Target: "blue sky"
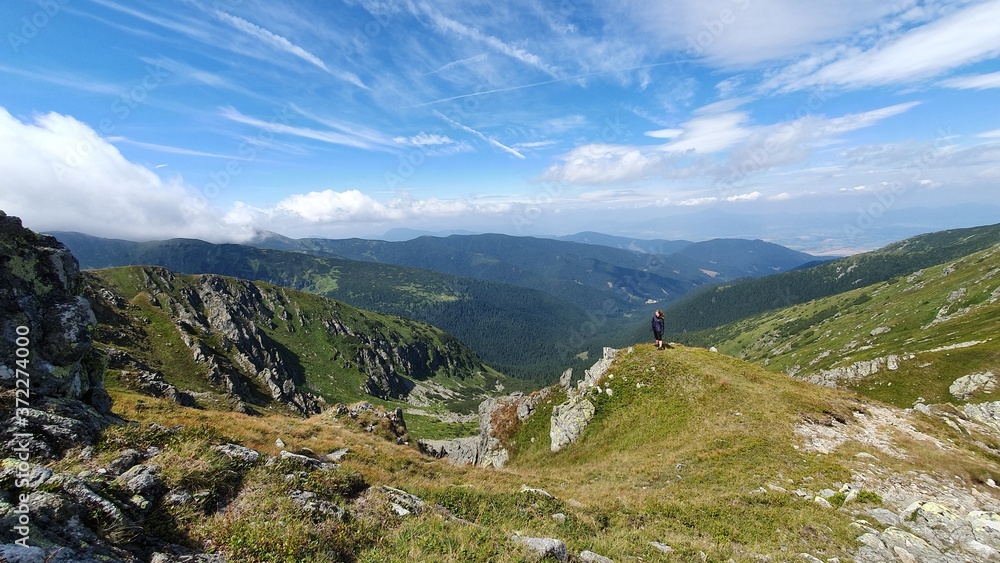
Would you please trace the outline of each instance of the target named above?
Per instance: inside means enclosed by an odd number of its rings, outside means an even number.
[[[136,240],[186,236],[218,241],[244,239],[260,228],[290,236],[375,237],[393,229],[492,231],[514,234],[565,234],[589,230],[649,238],[759,237],[816,253],[867,249],[913,233],[1000,221],[1000,1],[694,0],[591,2],[568,0],[510,2],[385,0],[276,1],[236,0],[2,0],[0,9],[0,208],[38,230],[69,230]]]

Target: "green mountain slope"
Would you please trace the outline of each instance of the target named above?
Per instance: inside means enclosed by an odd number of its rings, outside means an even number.
[[[650,239],[640,239],[610,235],[589,231],[553,238],[561,240],[606,246],[627,250],[656,254],[672,254],[693,243],[692,241],[682,240]]]
[[[351,259],[418,267],[468,277],[505,283],[541,291],[588,311],[605,310],[626,313],[650,299],[670,301],[712,279],[691,262],[596,245],[530,237],[486,234],[482,235],[437,237],[426,236],[403,242],[392,242],[358,239],[305,239],[290,241],[286,239],[265,239],[255,243],[262,246],[310,252],[328,253]]]
[[[1000,224],[996,225],[945,231],[918,236],[889,245],[879,250],[833,261],[803,270],[798,270],[730,285],[707,288],[694,292],[672,306],[667,317],[667,331],[677,333],[701,330],[722,325],[757,314],[860,288],[965,256],[1000,242]]]
[[[560,538],[573,554],[586,549],[617,560],[709,561],[890,560],[860,554],[858,537],[866,531],[890,528],[872,514],[903,513],[914,499],[898,492],[897,475],[929,484],[917,499],[931,501],[937,477],[975,493],[987,505],[997,497],[986,482],[1000,473],[996,457],[986,444],[998,444],[996,436],[968,438],[942,421],[906,414],[843,390],[815,386],[724,355],[684,346],[661,352],[643,344],[620,352],[597,387],[601,391],[580,397],[594,405],[593,418],[577,442],[554,453],[550,451],[550,415],[567,396],[558,390],[537,405],[535,413],[521,423],[512,411],[498,426],[506,428],[512,459],[497,475],[552,494],[533,493],[537,513],[526,522],[518,517],[518,497],[479,484],[440,490],[429,482],[422,490],[433,500],[475,522],[491,521],[490,528],[516,527],[522,535]],[[392,549],[405,549],[407,540],[393,534]],[[920,525],[897,519],[897,531]],[[556,511],[567,515],[564,524],[549,517]],[[956,560],[960,560],[959,547],[950,547]],[[823,490],[830,504],[817,501]],[[656,545],[671,547],[666,555]],[[418,555],[433,557],[425,548]],[[935,439],[941,447],[927,447]]]
[[[210,393],[209,402],[213,405],[228,395],[255,406],[286,406],[303,413],[316,412],[326,404],[376,398],[397,404],[468,411],[509,380],[483,363],[474,352],[452,336],[426,324],[358,309],[320,296],[263,283],[212,275],[179,275],[157,267],[127,267],[87,272],[85,279],[100,322],[94,338],[112,351],[112,366],[133,377],[139,372],[158,373],[166,383],[183,390]],[[313,397],[323,399],[316,406]]]
[[[574,357],[583,352],[597,353],[617,326],[603,316],[600,326],[592,330],[580,330],[592,321],[592,314],[540,291],[505,284],[451,275],[425,269],[344,259],[328,255],[322,256],[228,244],[218,245],[196,240],[179,239],[142,243],[115,241],[106,246],[100,238],[62,232],[59,237],[73,252],[85,268],[144,264],[161,266],[180,273],[211,273],[266,282],[322,295],[365,309],[412,318],[441,328],[471,346],[483,360],[508,375],[549,383],[575,361]]]
[[[1000,274],[1000,243],[984,250],[859,289],[762,314],[704,332],[685,336],[692,342],[717,346],[721,351],[765,364],[769,368],[824,383],[846,385],[860,392],[903,407],[911,406],[918,401],[933,403],[999,400],[998,390],[980,392],[971,397],[957,397],[948,390],[959,377],[988,372],[1000,375]],[[894,253],[922,245],[905,242],[891,247]]]

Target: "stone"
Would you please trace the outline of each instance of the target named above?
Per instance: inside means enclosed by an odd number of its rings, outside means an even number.
[[[577,559],[583,563],[615,563],[612,559],[598,554],[589,550],[585,550],[579,554]]]
[[[673,550],[671,546],[658,542],[652,541],[654,542],[650,542],[650,545],[659,551],[663,553],[671,553]]]
[[[573,372],[573,368],[569,368],[564,371],[559,380],[559,384],[562,389],[567,391],[571,388],[571,384]]]
[[[520,492],[528,493],[546,497],[549,498],[553,498],[552,495],[543,489],[535,488],[528,487],[527,485],[521,485]]]
[[[152,465],[136,465],[115,479],[115,482],[120,485],[126,490],[143,496],[147,498],[153,497],[164,490],[165,486],[159,475],[161,470],[160,466]]]
[[[347,448],[341,448],[329,453],[325,456],[327,460],[334,463],[339,462],[351,451]]]
[[[143,453],[133,449],[126,449],[119,454],[117,458],[110,462],[106,468],[105,473],[112,476],[118,476],[135,466],[145,459]]]
[[[338,520],[343,520],[346,514],[344,509],[332,503],[318,498],[316,494],[310,491],[296,490],[289,491],[290,498],[297,504],[309,511],[316,512],[325,516],[334,518]]]
[[[510,540],[524,545],[541,559],[548,557],[552,557],[563,562],[569,561],[569,556],[567,548],[564,542],[556,539],[548,538],[524,537],[525,536],[513,535]]]
[[[580,437],[594,415],[596,411],[595,405],[586,398],[578,398],[556,406],[553,410],[550,421],[550,427],[551,451],[557,452],[566,446],[571,444]]]
[[[259,461],[262,454],[255,450],[236,444],[229,443],[215,446],[212,449],[233,460],[246,464],[253,464]]]
[[[39,547],[33,546],[23,546],[15,544],[0,545],[0,561],[12,563],[46,563],[46,552]]]
[[[997,382],[996,377],[991,370],[986,372],[970,374],[959,378],[954,381],[949,388],[949,392],[957,399],[962,400],[966,400],[977,394],[984,393],[989,393],[995,390]]]

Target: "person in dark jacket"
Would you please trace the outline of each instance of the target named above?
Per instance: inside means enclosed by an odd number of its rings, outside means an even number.
[[[664,347],[662,340],[664,329],[664,325],[665,321],[663,312],[657,309],[651,321],[651,329],[654,335],[657,349],[661,351]]]

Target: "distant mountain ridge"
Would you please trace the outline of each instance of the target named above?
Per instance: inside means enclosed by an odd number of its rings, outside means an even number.
[[[670,301],[699,285],[747,277],[757,277],[790,270],[816,260],[814,256],[760,240],[718,239],[696,243],[685,241],[643,241],[593,233],[581,233],[572,237],[542,238],[491,234],[438,237],[425,236],[402,242],[392,242],[362,239],[289,239],[285,237],[261,237],[252,242],[255,246],[284,250],[332,254],[350,259],[407,265],[538,289],[562,299],[576,299],[573,303],[594,310],[596,299],[607,299],[609,287],[615,290],[611,296],[624,308],[647,300]],[[588,286],[600,291],[600,296],[576,295],[582,290],[574,285]]]
[[[146,264],[158,265],[180,273],[213,273],[262,281],[317,293],[363,308],[410,317],[439,326],[473,347],[487,363],[512,376],[552,378],[605,345],[626,345],[627,326],[641,325],[633,316],[645,317],[652,307],[660,307],[705,284],[790,270],[816,257],[761,241],[716,240],[687,244],[681,252],[666,256],[599,245],[537,238],[500,235],[454,235],[446,237],[422,237],[401,243],[358,239],[292,239],[263,231],[253,242],[256,246],[210,243],[186,239],[138,243],[102,239],[76,233],[57,233],[57,237],[70,247],[85,268]]]
[[[851,256],[820,264],[808,269],[791,271],[765,278],[747,280],[694,292],[672,306],[667,319],[669,332],[679,333],[702,330],[724,325],[757,314],[841,293],[901,276],[982,250],[1000,242],[1000,224],[987,226],[942,231],[914,237],[893,243],[875,251]]]
[[[586,231],[570,235],[551,237],[559,240],[606,246],[638,252],[654,254],[673,254],[694,243],[687,240],[643,239],[611,235],[590,231]]]
[[[906,409],[917,402],[957,404],[1000,400],[996,377],[1000,375],[1000,343],[996,339],[1000,318],[1000,241],[990,247],[872,285],[764,313],[685,337],[690,343],[717,346],[721,351],[784,373],[824,385],[849,387],[860,393]],[[919,240],[890,246],[894,249],[916,246]]]

